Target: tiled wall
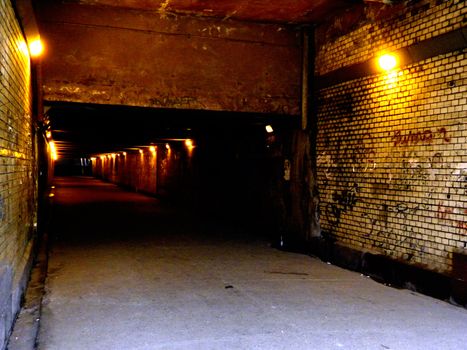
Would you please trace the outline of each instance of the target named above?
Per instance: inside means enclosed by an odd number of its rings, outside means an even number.
[[[389,73],[370,74],[358,79],[337,82],[319,90],[318,107],[317,162],[320,197],[320,217],[323,233],[345,245],[382,254],[446,274],[452,268],[452,253],[455,248],[465,247],[467,242],[467,56],[465,48],[400,67]],[[459,28],[465,24],[466,8],[464,1],[421,1],[402,7],[389,18],[374,19],[369,11],[359,25],[346,33],[318,47],[316,72],[318,76],[372,58],[382,51],[399,49]],[[329,29],[321,28],[317,33],[323,35]]]
[[[12,6],[9,0],[1,0],[0,5],[0,161],[0,264],[2,268],[0,275],[1,292],[0,347],[1,348],[9,331],[12,319],[18,309],[28,263],[30,262],[32,245],[32,235],[35,229],[36,215],[36,178],[31,109],[31,70],[29,57],[26,44]]]

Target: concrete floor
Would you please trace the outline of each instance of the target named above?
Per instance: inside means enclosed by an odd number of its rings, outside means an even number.
[[[176,212],[155,199],[138,194],[125,192],[115,186],[86,178],[60,178],[57,183],[52,233],[56,235],[50,257],[39,340],[39,349],[58,350],[87,349],[386,349],[467,349],[467,310],[406,290],[397,290],[377,283],[368,278],[306,256],[275,250],[264,240],[239,234],[227,226],[198,221]]]

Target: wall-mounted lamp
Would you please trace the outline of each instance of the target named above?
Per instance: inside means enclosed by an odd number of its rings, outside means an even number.
[[[29,43],[29,51],[32,57],[35,58],[36,58],[42,55],[44,51],[44,47],[42,42],[40,38],[37,38]]]
[[[46,137],[47,139],[51,139],[52,137],[52,132],[51,131],[47,131],[46,133]]]
[[[185,142],[185,146],[191,149],[192,148],[194,147],[193,141],[190,139],[186,139]]]
[[[167,144],[166,142],[165,147],[167,150],[170,150],[170,146],[168,142]]]
[[[397,65],[398,63],[398,59],[396,55],[392,54],[385,54],[378,58],[378,64],[379,68],[380,68],[387,71],[394,69]]]
[[[150,146],[149,148],[150,152],[154,154],[155,152],[156,154],[156,147],[154,146]]]
[[[139,149],[139,152],[142,156],[143,154],[143,150],[141,149]]]
[[[58,156],[55,143],[54,141],[50,141],[49,144],[51,157],[53,160],[57,160],[58,158]]]

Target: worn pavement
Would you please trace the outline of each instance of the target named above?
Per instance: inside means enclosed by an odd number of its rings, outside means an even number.
[[[199,220],[153,198],[136,193],[126,192],[113,185],[87,178],[60,178],[56,181],[54,214],[51,232],[53,247],[49,257],[48,275],[40,325],[39,350],[152,349],[409,349],[467,349],[467,310],[414,292],[387,287],[359,274],[330,265],[309,256],[279,251],[271,247],[260,232],[249,232],[212,220]]]

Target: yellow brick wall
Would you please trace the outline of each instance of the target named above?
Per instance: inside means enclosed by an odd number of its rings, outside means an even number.
[[[467,57],[465,49],[437,56],[402,67],[391,73],[382,73],[340,83],[320,90],[318,100],[318,125],[317,148],[318,180],[320,195],[320,217],[323,233],[346,245],[383,254],[441,272],[449,272],[451,268],[452,251],[467,244]],[[395,49],[410,46],[416,38],[423,40],[460,27],[467,11],[463,1],[419,1],[414,6],[406,8],[390,20],[368,23],[364,21],[352,31],[318,48],[316,73],[319,75],[372,58],[379,51],[386,48]]]
[[[29,56],[24,38],[11,3],[7,1],[0,1],[0,150],[0,264],[11,267],[13,274],[13,302],[20,297],[14,288],[18,288],[19,280],[24,278],[25,267],[30,258],[31,250],[31,241],[36,219],[36,183],[31,106],[31,69]],[[13,305],[13,311],[18,306]]]
[[[366,9],[366,17],[358,27],[348,35],[344,35],[322,44],[319,49],[316,59],[317,74],[322,75],[339,68],[371,59],[377,51],[393,51],[465,26],[465,17],[467,12],[464,0],[426,0],[424,1],[415,1],[415,6],[404,7],[398,12],[383,15],[378,19],[378,12],[385,12],[381,10]]]

